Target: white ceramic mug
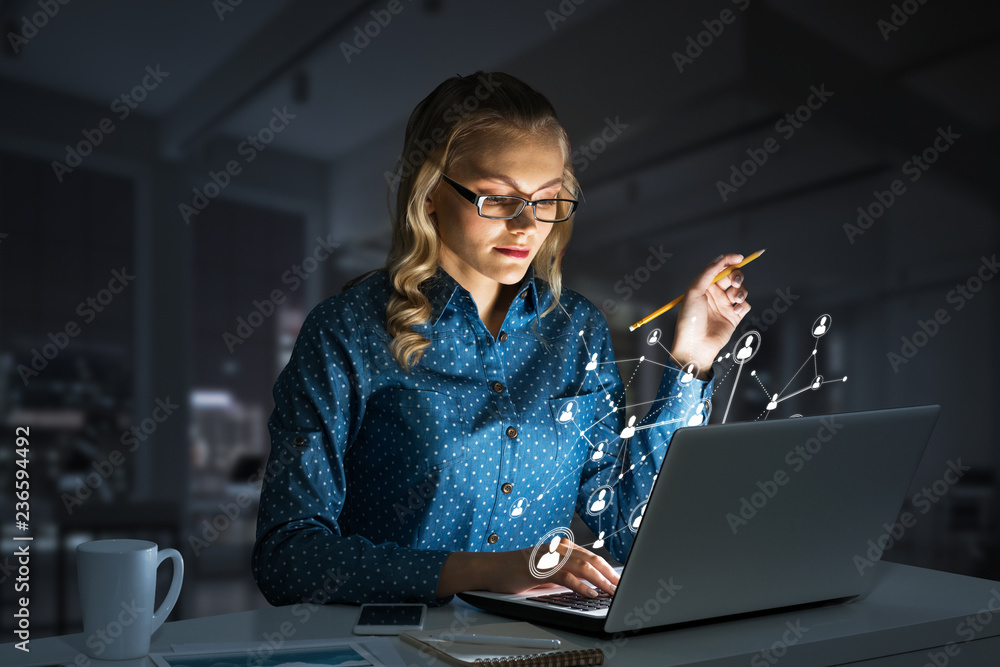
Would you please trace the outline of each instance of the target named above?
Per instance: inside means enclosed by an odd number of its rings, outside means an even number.
[[[151,635],[159,628],[176,603],[183,579],[183,559],[176,549],[159,550],[154,542],[129,539],[110,539],[82,543],[77,548],[77,560],[84,629],[84,650],[90,657],[106,660],[123,660],[143,657],[149,653]],[[159,564],[169,558],[173,561],[173,579],[164,600],[154,613],[156,573]]]

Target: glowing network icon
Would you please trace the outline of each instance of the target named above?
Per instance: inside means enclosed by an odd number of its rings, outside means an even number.
[[[809,355],[789,381],[780,391],[773,393],[767,391],[755,370],[750,373],[765,392],[767,400],[763,413],[765,420],[769,413],[775,410],[780,403],[805,391],[820,389],[823,385],[835,382],[846,382],[847,376],[829,380],[819,373],[817,361],[819,342],[832,328],[832,317],[827,313],[816,318],[810,328],[810,334],[816,341]],[[722,423],[726,422],[731,404],[737,389],[743,366],[757,354],[762,344],[762,335],[755,330],[744,334],[738,339],[731,352],[717,358],[718,363],[731,357],[738,368]],[[812,378],[805,386],[787,393],[788,388],[808,364],[811,359],[813,370]],[[797,414],[791,417],[802,416]]]
[[[536,578],[541,579],[550,576],[556,572],[568,561],[571,552],[568,548],[564,554],[557,552],[562,539],[566,538],[571,542],[576,542],[572,531],[567,527],[557,527],[545,534],[533,548],[529,560],[529,572]]]

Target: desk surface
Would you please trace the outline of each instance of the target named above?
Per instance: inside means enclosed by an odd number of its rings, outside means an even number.
[[[557,630],[551,631],[580,645],[602,647],[609,665],[771,666],[780,660],[782,667],[850,664],[861,660],[880,659],[864,665],[921,665],[931,660],[927,652],[941,651],[939,658],[952,667],[1000,664],[1000,582],[991,581],[891,563],[880,563],[872,574],[877,582],[867,597],[844,604],[791,611],[639,635],[600,639]],[[172,644],[224,640],[267,644],[268,638],[292,640],[350,636],[359,608],[351,606],[294,605],[165,623],[152,638],[152,652],[169,651]],[[120,667],[154,667],[148,657],[131,661],[94,661],[82,654],[85,636],[79,634],[31,640],[29,654],[14,648],[14,642],[0,645],[0,665],[13,667],[57,662],[74,663],[82,667],[112,665]],[[429,609],[425,628],[457,632],[478,624],[507,620],[480,611],[458,600],[452,605]],[[417,653],[413,648],[393,638],[406,664],[418,667],[441,664]],[[774,653],[760,653],[774,646]]]

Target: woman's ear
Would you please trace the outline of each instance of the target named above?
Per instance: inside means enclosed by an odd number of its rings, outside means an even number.
[[[438,222],[436,216],[436,210],[433,199],[429,193],[425,199],[424,204],[425,212],[436,228]]]

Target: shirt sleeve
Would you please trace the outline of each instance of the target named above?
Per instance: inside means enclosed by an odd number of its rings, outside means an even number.
[[[712,369],[706,381],[685,377],[684,372],[668,359],[655,395],[645,416],[634,409],[625,409],[625,390],[615,357],[609,330],[602,314],[598,314],[598,342],[595,350],[602,361],[597,367],[596,376],[587,378],[596,406],[591,427],[580,435],[589,441],[584,445],[590,453],[583,466],[576,510],[598,537],[603,530],[606,548],[618,561],[624,561],[630,549],[656,475],[662,465],[670,439],[677,428],[707,423],[714,378]],[[634,414],[633,434],[625,439],[620,436]]]
[[[357,434],[363,414],[366,382],[364,352],[356,321],[348,305],[334,296],[313,309],[304,322],[288,363],[275,382],[273,393],[275,407],[268,421],[272,449],[264,470],[256,537],[250,567],[260,590],[271,604],[315,603],[416,602],[442,605],[451,599],[436,596],[441,569],[450,552],[407,548],[391,543],[376,544],[361,535],[343,535],[338,519],[345,502],[346,482],[344,459],[349,444]]]

